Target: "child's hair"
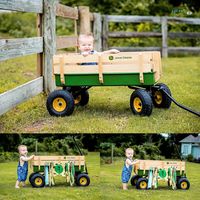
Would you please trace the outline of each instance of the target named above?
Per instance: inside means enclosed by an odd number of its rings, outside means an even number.
[[[133,151],[134,154],[134,150],[132,148],[128,148],[125,150],[125,152],[129,151]]]
[[[82,40],[80,39],[85,37],[89,37],[93,38],[94,41],[94,38],[93,33],[89,32],[85,34],[80,34],[78,38],[78,41]]]
[[[27,149],[27,146],[25,145],[20,145],[18,146],[18,150],[19,152],[21,147],[26,147]]]

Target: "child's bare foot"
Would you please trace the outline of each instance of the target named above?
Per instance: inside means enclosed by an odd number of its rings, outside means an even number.
[[[19,186],[15,186],[16,190],[17,189],[21,188]]]

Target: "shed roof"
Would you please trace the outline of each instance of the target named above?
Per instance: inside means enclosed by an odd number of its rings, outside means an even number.
[[[194,135],[190,135],[186,137],[180,141],[178,142],[183,143],[200,143],[200,135],[199,135],[196,137],[192,136]]]

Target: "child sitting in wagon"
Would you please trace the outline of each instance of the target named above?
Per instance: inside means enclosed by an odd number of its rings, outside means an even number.
[[[127,148],[125,151],[126,158],[124,164],[122,171],[121,178],[122,182],[122,186],[123,190],[127,190],[128,189],[127,186],[130,179],[133,167],[137,162],[138,164],[138,160],[133,160],[134,152],[135,151],[131,148]]]
[[[21,181],[23,187],[25,186],[25,182],[27,178],[28,172],[28,161],[32,159],[33,159],[34,155],[32,155],[29,157],[27,157],[27,152],[28,154],[27,147],[28,146],[23,145],[19,145],[18,148],[19,154],[20,156],[17,169],[17,180],[15,186],[15,188],[20,188],[19,186]]]
[[[86,34],[80,34],[78,38],[78,47],[80,51],[81,55],[86,56],[88,56],[90,54],[100,54],[98,55],[105,54],[115,54],[120,52],[119,50],[115,49],[111,49],[106,51],[100,52],[95,51],[94,48],[94,38],[92,34],[93,33],[90,33]],[[96,63],[83,63],[80,65],[96,65]]]

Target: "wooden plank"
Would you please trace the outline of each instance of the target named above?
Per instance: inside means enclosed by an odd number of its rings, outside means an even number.
[[[37,55],[37,75],[38,77],[43,75],[43,52],[38,54]],[[42,21],[42,14],[37,14],[36,26],[37,30],[37,35],[38,37],[42,37],[43,32]]]
[[[77,36],[57,36],[56,39],[56,49],[61,49],[71,47],[76,47],[78,45],[77,40]]]
[[[195,53],[200,54],[200,47],[169,47],[168,49],[169,53],[179,53],[177,52],[182,53]]]
[[[43,38],[41,37],[34,37],[32,38],[14,39],[1,39],[0,42],[0,61],[1,61],[17,57],[22,56],[38,53],[41,53],[43,50]]]
[[[155,167],[159,169],[163,169],[168,170],[169,167],[176,167],[176,170],[185,170],[185,162],[183,161],[169,161],[153,160],[139,160],[139,163],[136,164],[136,168],[139,170],[148,170],[153,167]]]
[[[110,22],[118,22],[133,23],[147,22],[156,23],[161,23],[161,19],[160,17],[148,16],[135,16],[119,15],[107,15],[107,20]]]
[[[4,114],[5,113],[19,104],[30,98],[35,96],[39,94],[43,91],[43,77],[39,77],[35,79],[17,87],[4,93],[0,94],[0,115]]]
[[[145,37],[162,37],[162,34],[157,32],[130,32],[120,31],[118,32],[109,32],[108,35],[109,37],[114,38],[131,38],[136,37],[140,38]]]
[[[74,8],[64,5],[58,3],[56,6],[56,16],[58,16],[70,19],[74,19],[78,20],[78,9],[76,8]]]
[[[109,27],[108,22],[107,15],[104,15],[102,19],[103,19],[103,26],[102,24],[103,28],[102,41],[102,49],[103,51],[108,49],[108,35]]]
[[[79,11],[80,27],[80,34],[86,34],[91,32],[91,27],[90,18],[90,14],[89,7],[87,6],[79,6]]]
[[[183,23],[196,25],[200,25],[200,18],[188,18],[174,17],[167,17],[167,20],[171,22],[179,23]]]
[[[161,17],[161,21],[162,25],[161,23],[162,38],[162,57],[168,57],[168,40],[167,42],[168,36],[168,31],[167,18],[165,17]]]
[[[117,49],[122,52],[126,52],[141,51],[161,51],[161,47],[118,47],[112,46],[114,47],[109,47],[109,49]]]
[[[43,0],[0,0],[0,9],[16,11],[26,12],[41,13],[43,12]]]
[[[57,0],[53,0],[49,1],[50,0],[44,0],[44,26],[43,24],[44,30],[44,50],[45,54],[44,59],[44,91],[47,93],[52,92],[55,88],[55,83],[53,79],[53,70],[52,72],[53,66],[53,55],[55,54],[56,50],[56,29],[55,31],[56,23],[56,8]]]
[[[197,39],[200,38],[200,33],[198,32],[169,32],[168,35],[168,37],[173,39],[182,38],[186,38],[195,39],[193,38]]]
[[[97,51],[101,52],[102,50],[102,21],[101,14],[97,13],[92,14],[94,15],[93,31],[94,37],[94,49]]]

